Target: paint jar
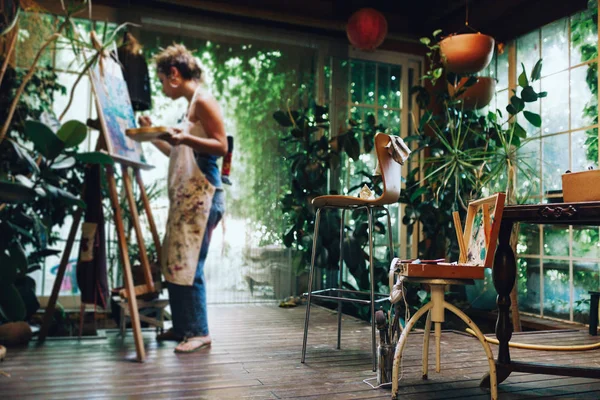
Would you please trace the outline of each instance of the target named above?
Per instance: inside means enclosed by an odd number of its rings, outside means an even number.
[[[391,344],[380,344],[377,349],[378,362],[377,371],[377,385],[391,384],[392,380],[392,375],[394,355],[395,355],[396,343]]]

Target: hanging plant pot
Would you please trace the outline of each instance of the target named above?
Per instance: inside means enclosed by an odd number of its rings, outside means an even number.
[[[495,41],[491,36],[477,33],[471,34],[460,34],[447,37],[440,42],[440,48],[442,59],[447,71],[458,73],[476,73],[482,70],[488,66],[492,58]]]
[[[465,111],[480,109],[488,105],[492,99],[495,93],[496,79],[489,77],[478,77],[476,83],[465,89],[463,93],[457,94],[459,95],[455,98],[462,101],[462,109]],[[448,91],[450,96],[454,97],[456,93],[460,92],[463,87],[468,80],[468,76],[460,79],[457,85],[448,84]]]

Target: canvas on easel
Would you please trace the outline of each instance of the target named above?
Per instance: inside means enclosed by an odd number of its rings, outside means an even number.
[[[90,75],[92,85],[96,98],[99,119],[106,144],[106,151],[116,160],[139,168],[146,169],[153,168],[146,164],[142,153],[141,144],[128,137],[124,132],[128,129],[136,127],[135,117],[127,86],[120,65],[110,53],[99,59],[95,66],[91,68]]]

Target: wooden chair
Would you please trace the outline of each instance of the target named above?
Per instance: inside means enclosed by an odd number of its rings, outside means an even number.
[[[373,371],[376,371],[376,360],[375,309],[376,297],[384,297],[380,301],[387,300],[388,294],[375,293],[374,286],[373,241],[373,214],[375,210],[383,210],[387,216],[390,255],[393,254],[393,245],[390,215],[384,205],[396,203],[399,199],[401,184],[401,166],[391,156],[386,147],[390,142],[390,136],[378,132],[375,137],[375,147],[383,182],[383,192],[381,196],[375,199],[363,199],[351,196],[333,195],[320,196],[311,201],[316,209],[311,266],[308,285],[306,313],[301,363],[305,362],[311,302],[314,298],[338,301],[338,324],[337,349],[341,349],[341,320],[342,302],[351,302],[359,304],[370,305],[373,367]],[[344,217],[346,210],[364,209],[368,213],[370,292],[361,292],[342,289]],[[321,210],[329,208],[342,209],[340,232],[339,287],[312,291],[315,272],[315,260]],[[367,300],[349,296],[369,295]]]
[[[474,285],[474,279],[484,279],[484,268],[492,268],[505,198],[505,193],[499,193],[493,196],[469,203],[464,234],[459,221],[455,216],[455,221],[458,226],[457,233],[461,250],[460,264],[440,263],[435,264],[403,263],[396,264],[396,272],[406,282],[428,284],[431,289],[431,300],[416,312],[406,323],[396,347],[392,372],[392,400],[398,397],[398,381],[402,355],[409,333],[416,323],[424,314],[428,313],[424,333],[422,359],[422,377],[427,380],[428,370],[429,339],[432,321],[434,325],[434,334],[436,345],[436,373],[441,371],[440,353],[441,335],[441,324],[444,320],[444,310],[449,310],[465,322],[474,332],[484,349],[490,369],[490,377],[491,399],[497,399],[497,390],[496,367],[490,347],[477,325],[463,312],[453,305],[445,301],[444,295],[446,285]]]

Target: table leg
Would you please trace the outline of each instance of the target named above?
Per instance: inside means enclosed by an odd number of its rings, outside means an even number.
[[[496,336],[499,342],[497,362],[497,382],[500,383],[506,379],[511,373],[510,364],[509,342],[512,336],[513,329],[510,317],[510,307],[511,305],[510,294],[515,283],[516,275],[516,261],[514,253],[510,244],[510,239],[514,223],[502,221],[498,241],[498,247],[495,254],[492,275],[494,285],[498,294],[497,299],[498,316],[496,326]],[[481,382],[481,386],[485,387],[489,387],[489,376],[485,376]]]

